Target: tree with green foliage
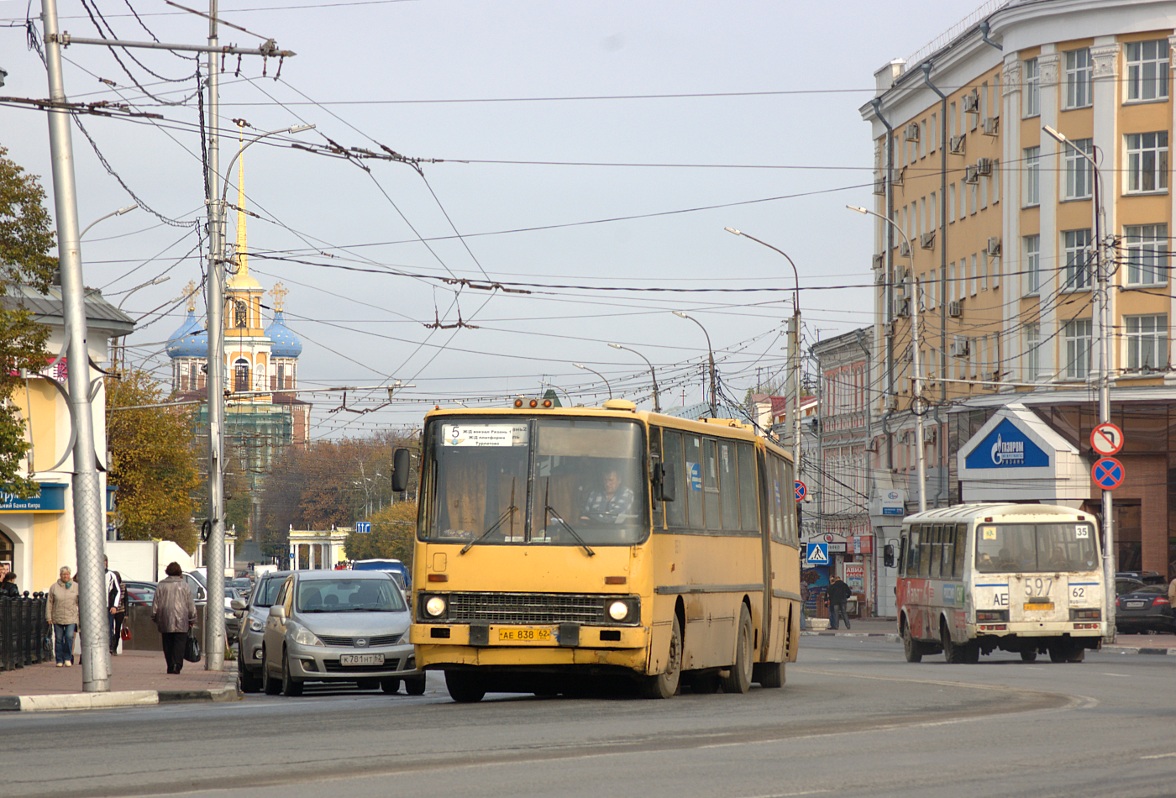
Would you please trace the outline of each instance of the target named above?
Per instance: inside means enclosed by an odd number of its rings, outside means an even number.
[[[131,370],[116,378],[107,378],[106,398],[108,447],[110,452],[109,483],[117,487],[116,502],[122,522],[119,532],[121,539],[134,540],[160,539],[173,541],[189,552],[196,551],[197,531],[192,521],[196,509],[195,492],[200,484],[196,446],[189,407],[159,406],[164,400],[163,388],[143,371]]]
[[[21,307],[13,289],[21,285],[42,293],[49,291],[58,261],[51,253],[55,245],[51,218],[45,206],[45,193],[38,180],[6,157],[7,149],[0,146],[0,487],[23,498],[35,495],[39,489],[38,483],[28,477],[23,463],[31,448],[24,421],[16,405],[9,400],[23,384],[22,370],[35,373],[42,371],[51,357],[46,347],[50,330]]]
[[[401,501],[382,508],[370,517],[371,533],[359,533],[353,530],[348,534],[345,545],[347,555],[351,560],[386,558],[398,559],[411,566],[416,527],[417,505],[415,501]]]

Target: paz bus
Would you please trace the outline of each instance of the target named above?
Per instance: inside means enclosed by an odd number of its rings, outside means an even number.
[[[1052,662],[1082,662],[1086,649],[1097,649],[1106,631],[1106,588],[1095,516],[1064,506],[1029,504],[964,504],[917,513],[904,519],[899,545],[897,588],[898,626],[907,662],[919,662],[923,655],[943,652],[949,663],[973,662],[997,649],[1019,653],[1023,661],[1033,662],[1039,653],[1048,653]]]
[[[411,634],[419,667],[443,671],[450,696],[457,702],[479,702],[487,692],[557,693],[581,689],[588,678],[623,676],[649,698],[671,698],[685,683],[695,692],[746,692],[753,681],[767,688],[784,684],[784,663],[795,661],[800,630],[799,548],[790,457],[781,448],[734,419],[689,420],[637,410],[633,402],[611,399],[598,408],[559,408],[549,401],[516,400],[512,409],[438,409],[426,415],[423,433],[418,527],[413,566],[414,616]]]

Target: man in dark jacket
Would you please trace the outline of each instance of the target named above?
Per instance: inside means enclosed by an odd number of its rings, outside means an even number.
[[[830,628],[834,630],[838,629],[838,618],[844,621],[846,629],[850,629],[850,624],[847,613],[847,601],[852,595],[852,589],[838,577],[835,575],[831,577],[831,582],[827,592],[829,607]]]

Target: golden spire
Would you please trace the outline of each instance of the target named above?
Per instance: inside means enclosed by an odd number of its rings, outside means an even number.
[[[237,267],[235,273],[231,275],[226,287],[239,289],[254,288],[260,288],[260,284],[249,274],[247,250],[246,217],[245,209],[246,205],[244,186],[244,158],[243,154],[245,146],[243,138],[244,122],[239,120],[238,184],[238,194],[236,214],[237,224],[236,247],[235,258]]]

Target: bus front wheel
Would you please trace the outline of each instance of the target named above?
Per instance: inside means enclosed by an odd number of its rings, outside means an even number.
[[[750,614],[746,605],[741,606],[736,645],[736,658],[727,675],[722,680],[723,689],[725,693],[736,693],[743,694],[749,691],[752,678],[753,655],[752,648],[752,627]]]
[[[917,663],[921,661],[923,654],[920,644],[913,638],[908,624],[904,623],[902,630],[902,638],[905,658],[907,662],[913,663]]]
[[[445,678],[447,690],[454,701],[460,703],[475,703],[480,701],[484,698],[486,691],[484,684],[481,678],[475,674],[459,671],[445,671]]]
[[[675,613],[672,623],[669,652],[665,668],[662,673],[654,676],[645,677],[643,684],[643,695],[648,698],[659,699],[672,698],[678,691],[681,674],[682,652],[682,633],[679,621]]]

